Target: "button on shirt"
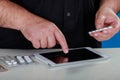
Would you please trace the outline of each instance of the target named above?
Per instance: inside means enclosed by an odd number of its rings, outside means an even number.
[[[61,31],[62,31],[66,38],[67,42],[70,48],[71,47],[81,47],[85,46],[96,47],[100,47],[100,43],[96,41],[96,40],[89,36],[88,32],[94,29],[95,27],[94,22],[95,24],[95,14],[98,8],[99,4],[99,0],[11,0],[14,2],[23,7],[29,11],[34,14],[42,17],[51,21],[56,24]],[[29,43],[28,41],[23,38],[25,37],[21,37],[21,40],[20,39],[17,41],[21,41],[21,43],[21,45],[23,41],[24,42]],[[20,34],[16,35],[12,34],[12,30],[11,32],[7,34],[14,36],[15,40],[18,40],[15,37],[23,34]],[[2,34],[4,34],[3,32]]]

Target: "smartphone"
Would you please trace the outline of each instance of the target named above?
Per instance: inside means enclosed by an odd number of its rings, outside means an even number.
[[[108,56],[100,52],[95,50],[95,49],[88,47],[84,47],[80,48],[73,48],[69,50],[69,53],[65,54],[64,55],[63,51],[59,51],[46,53],[42,53],[34,54],[35,58],[43,62],[51,67],[65,66],[69,65],[82,64],[86,63],[97,62],[103,60],[108,59]]]

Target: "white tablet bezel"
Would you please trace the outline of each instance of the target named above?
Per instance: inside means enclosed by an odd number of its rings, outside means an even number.
[[[71,48],[70,50],[80,49],[84,48],[89,50],[103,57],[96,59],[85,60],[81,61],[70,62],[68,63],[63,63],[57,64],[45,57],[39,54],[41,54],[41,53],[35,54],[34,53],[35,58],[36,58],[41,61],[48,65],[50,66],[48,67],[56,67],[69,65],[80,64],[80,65],[90,63],[96,62],[108,59],[108,56],[92,48],[88,47],[83,47],[79,48]],[[42,53],[42,54],[46,54],[44,53]],[[50,53],[51,53],[51,52],[50,51]]]

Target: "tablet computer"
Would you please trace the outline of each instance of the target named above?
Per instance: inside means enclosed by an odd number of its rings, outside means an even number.
[[[50,66],[51,67],[68,66],[66,65],[75,65],[79,64],[82,65],[87,63],[96,62],[103,60],[108,59],[108,56],[100,52],[95,50],[95,49],[88,47],[83,47],[81,48],[73,48],[68,51],[70,52],[66,54],[64,53],[62,52],[64,51],[59,51],[46,53],[42,53],[34,54],[35,58],[36,58],[41,61]]]

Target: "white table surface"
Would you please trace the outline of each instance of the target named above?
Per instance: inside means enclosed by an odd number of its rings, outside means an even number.
[[[120,80],[120,48],[105,48],[101,49],[95,49],[109,56],[110,58],[110,59],[104,62],[103,62],[96,64],[87,65],[83,66],[79,66],[67,68],[52,70],[47,67],[43,64],[34,64],[24,65],[16,67],[10,69],[6,72],[1,72],[0,75],[0,80]],[[12,56],[17,55],[30,55],[35,53],[47,51],[45,50],[21,50],[5,49],[0,49],[0,56],[8,55]],[[52,50],[47,50],[50,51]]]

